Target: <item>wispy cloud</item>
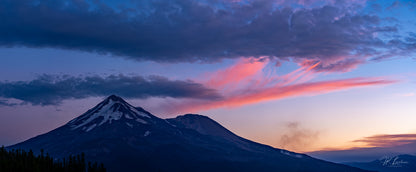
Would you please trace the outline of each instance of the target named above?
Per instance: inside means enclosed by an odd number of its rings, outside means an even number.
[[[249,58],[245,59],[241,59],[235,64],[225,69],[219,70],[212,73],[206,74],[206,77],[208,77],[208,80],[202,80],[201,82],[205,83],[206,86],[218,89],[223,89],[226,87],[232,87],[234,88],[239,86],[236,84],[250,82],[255,76],[260,74],[267,64],[268,59],[261,59]]]
[[[182,100],[176,103],[170,102],[172,108],[168,111],[190,112],[188,111],[194,112],[216,108],[227,107],[236,107],[244,105],[274,100],[278,100],[286,98],[300,96],[317,95],[326,93],[354,88],[369,86],[385,85],[395,83],[396,81],[384,79],[376,78],[351,78],[351,79],[316,82],[297,84],[286,86],[282,86],[276,85],[273,87],[269,87],[262,89],[252,89],[240,90],[229,95],[228,96],[224,95],[224,98],[217,101],[201,100],[188,100],[190,101]]]
[[[228,68],[212,73],[212,77],[208,77],[208,83],[222,83],[220,84],[209,84],[211,88],[216,90],[222,95],[222,99],[212,100],[191,100],[183,99],[176,101],[168,101],[161,107],[167,106],[167,112],[195,112],[203,110],[207,110],[216,108],[231,107],[235,107],[262,102],[282,99],[299,96],[309,96],[322,94],[337,91],[370,86],[385,85],[398,82],[387,78],[377,77],[361,77],[337,80],[319,81],[310,81],[315,77],[320,74],[313,71],[313,69],[319,66],[320,62],[313,64],[300,66],[300,68],[282,76],[272,75],[268,74],[266,69],[270,61],[251,61],[244,58]],[[244,70],[235,68],[250,66],[248,65],[253,65],[253,69],[248,67],[249,72],[243,77],[239,76],[239,72],[234,71]],[[233,89],[227,89],[230,85]]]

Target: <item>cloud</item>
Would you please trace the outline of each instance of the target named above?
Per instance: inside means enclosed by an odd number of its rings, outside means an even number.
[[[416,134],[411,133],[407,134],[387,134],[375,135],[352,141],[355,143],[365,144],[361,147],[355,147],[347,149],[332,149],[313,152],[308,153],[308,155],[318,158],[334,162],[366,162],[373,161],[381,157],[388,156],[394,156],[402,154],[412,154],[416,152]]]
[[[313,70],[320,72],[347,72],[359,67],[357,66],[366,62],[360,59],[348,58],[343,58],[342,60],[338,60],[332,63],[321,63]],[[318,60],[304,60],[299,64],[302,66],[309,66],[313,64],[315,64],[320,61]]]
[[[16,103],[10,103],[9,101],[0,99],[0,106],[15,106],[19,104]]]
[[[317,81],[310,81],[320,74],[312,71],[320,66],[321,62],[311,63],[305,63],[297,69],[284,75],[276,75],[275,70],[275,61],[266,58],[260,59],[254,58],[240,58],[235,64],[223,69],[205,74],[193,80],[173,80],[160,76],[150,76],[146,77],[140,76],[111,75],[107,76],[80,76],[76,77],[67,75],[60,76],[48,75],[42,75],[33,80],[29,81],[0,82],[0,96],[9,100],[14,99],[35,105],[58,105],[64,100],[106,96],[113,94],[132,99],[139,99],[160,98],[161,101],[157,102],[158,108],[169,114],[180,112],[197,112],[216,108],[235,107],[262,102],[301,96],[310,96],[354,88],[392,84],[398,81],[380,77],[361,77],[337,80]],[[0,105],[12,105],[3,100]]]
[[[319,139],[320,132],[318,131],[309,130],[304,128],[300,127],[300,124],[297,122],[290,122],[286,124],[283,134],[280,139],[278,144],[282,149],[295,150],[304,148],[312,144]]]
[[[198,83],[188,80],[184,81],[178,80],[170,80],[164,77],[158,76],[151,76],[147,77],[137,76],[111,75],[106,77],[96,76],[77,77],[69,76],[62,76],[42,75],[35,79],[30,81],[4,82],[0,82],[0,97],[17,99],[26,103],[30,103],[34,105],[59,105],[63,100],[72,99],[78,99],[90,97],[105,96],[116,94],[126,98],[140,98],[157,97],[166,98],[164,97],[181,98],[210,99],[218,99],[222,97],[213,89],[208,88]],[[13,105],[4,101],[0,101],[0,105]]]
[[[397,8],[401,5],[399,1],[394,1],[390,6],[385,9],[390,10]]]
[[[176,111],[181,112],[198,112],[198,111],[224,107],[235,107],[267,101],[284,99],[286,98],[302,96],[310,96],[328,93],[331,92],[363,87],[369,86],[385,85],[395,83],[398,81],[376,78],[350,78],[350,79],[313,82],[298,84],[294,84],[287,86],[283,86],[277,85],[260,89],[252,89],[240,90],[234,94],[224,95],[224,98],[216,101],[204,100],[193,100],[176,102],[176,105],[173,101],[168,103],[172,108],[168,110],[172,112]]]
[[[385,26],[379,17],[357,13],[358,7],[366,1],[309,1],[305,0],[293,1],[276,1],[262,0],[252,1],[182,0],[161,1],[155,0],[132,1],[110,5],[100,1],[85,1],[67,0],[63,1],[43,0],[34,1],[30,0],[2,0],[0,4],[0,16],[3,20],[0,24],[0,46],[12,47],[16,46],[39,47],[49,47],[111,54],[137,60],[148,60],[160,62],[193,62],[197,61],[210,62],[228,58],[253,57],[257,58],[266,56],[283,60],[292,59],[309,59],[321,61],[323,67],[315,68],[320,71],[328,70],[333,71],[347,71],[369,58],[380,59],[387,58],[396,54],[404,54],[414,52],[414,47],[408,42],[393,43],[389,40],[383,40],[376,36],[385,33],[397,33],[397,26]],[[304,8],[293,8],[293,3],[297,4]],[[371,57],[374,53],[378,57]]]
[[[204,84],[217,91],[222,95],[222,99],[208,100],[210,99],[201,100],[188,99],[168,100],[161,103],[160,107],[164,107],[164,113],[196,113],[200,111],[218,108],[237,107],[245,105],[300,96],[312,96],[331,92],[371,86],[379,86],[391,84],[398,82],[397,80],[393,80],[381,77],[360,77],[345,79],[321,81],[310,81],[320,74],[312,71],[319,66],[321,62],[306,64],[295,70],[287,74],[278,76],[273,72],[268,72],[269,69],[274,69],[274,62],[266,60],[262,61],[250,61],[250,59],[240,59],[236,64],[209,74],[202,78],[207,78],[207,82],[199,81],[200,82],[209,84]],[[244,73],[243,78],[238,74]]]
[[[411,143],[416,143],[416,134],[402,134],[388,135],[384,134],[386,135],[376,135],[367,137],[360,139],[352,141],[354,142],[363,143],[368,146],[373,147],[387,147],[398,146]]]
[[[249,82],[253,77],[258,76],[263,69],[264,69],[268,62],[268,60],[266,59],[246,58],[248,59],[241,59],[237,61],[237,63],[225,69],[216,71],[212,73],[206,74],[209,79],[206,81],[201,81],[205,83],[204,85],[218,89],[220,88],[224,89],[224,87],[232,87],[233,89],[243,82]]]

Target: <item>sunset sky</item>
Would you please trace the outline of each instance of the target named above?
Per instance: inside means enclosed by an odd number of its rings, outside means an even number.
[[[299,152],[304,152],[328,149],[345,149],[355,147],[385,146],[416,142],[416,97],[416,1],[406,1],[294,0],[131,0],[127,1],[105,0],[98,1],[90,0],[0,0],[0,145],[11,145],[61,126],[91,108],[111,94],[119,95],[135,106],[140,106],[159,117],[168,118],[187,113],[195,113],[208,116],[242,137],[273,146]]]

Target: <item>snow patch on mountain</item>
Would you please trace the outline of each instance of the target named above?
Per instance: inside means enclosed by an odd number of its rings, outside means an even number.
[[[129,104],[129,109],[134,112],[134,113],[143,117],[150,118],[152,118],[150,116],[143,112],[138,111],[136,108],[130,105]]]
[[[139,118],[137,118],[136,121],[143,124],[147,124],[147,122]]]
[[[301,158],[304,157],[300,154],[295,153],[284,150],[279,151],[283,154],[293,157],[297,158]]]
[[[90,126],[84,131],[88,131],[87,132],[95,128],[96,126],[96,124],[94,124]]]

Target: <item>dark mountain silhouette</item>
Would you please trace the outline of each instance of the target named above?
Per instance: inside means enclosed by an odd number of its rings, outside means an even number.
[[[155,116],[141,108],[134,107],[119,97],[112,95],[85,113],[62,126],[45,134],[37,136],[21,143],[8,147],[9,148],[19,148],[27,150],[31,149],[38,153],[41,149],[55,157],[63,157],[84,152],[87,159],[103,163],[109,171],[245,171],[339,171],[365,171],[357,168],[316,159],[304,154],[300,154],[264,145],[239,137],[208,117],[190,114],[171,119],[162,119]]]
[[[415,172],[416,170],[416,156],[409,155],[403,154],[405,155],[391,156],[385,156],[376,160],[368,162],[356,162],[344,163],[346,164],[364,169],[382,172]]]

